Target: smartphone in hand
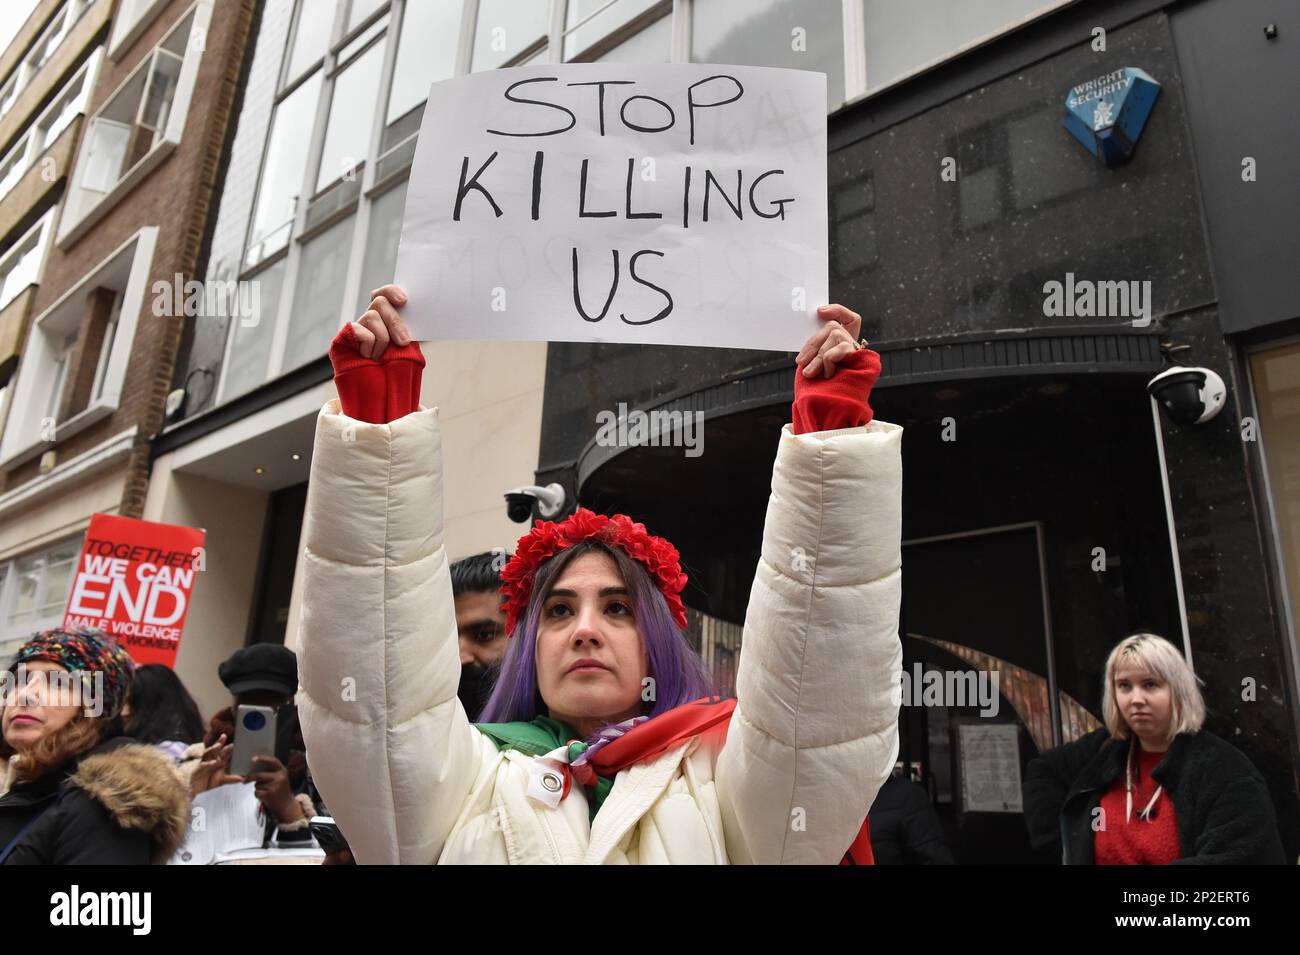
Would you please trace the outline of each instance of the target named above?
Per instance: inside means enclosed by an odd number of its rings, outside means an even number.
[[[261,755],[274,755],[276,751],[277,727],[276,709],[267,706],[241,705],[236,708],[234,744],[230,766],[231,773],[246,777],[258,768],[252,761],[253,757]]]

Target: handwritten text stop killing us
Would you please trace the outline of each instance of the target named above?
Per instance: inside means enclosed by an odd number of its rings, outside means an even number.
[[[586,156],[579,163],[575,210],[577,219],[673,220],[679,218],[684,231],[727,215],[743,222],[747,212],[763,220],[784,220],[793,197],[781,194],[781,168],[755,170],[698,168],[686,163],[681,172],[680,206],[670,210],[645,208],[634,201],[633,186],[638,157],[630,155],[617,173]],[[564,87],[594,87],[591,104],[596,108],[594,122],[603,138],[609,123],[617,122],[635,133],[656,134],[671,130],[679,122],[686,122],[690,146],[696,146],[696,121],[703,110],[724,108],[741,100],[745,91],[738,78],[721,73],[692,83],[686,88],[683,118],[667,100],[644,94],[628,95],[616,109],[606,101],[616,99],[616,90],[607,95],[607,88],[635,85],[633,81],[611,80],[565,83]],[[558,76],[544,76],[518,80],[502,93],[507,101],[524,106],[541,128],[487,129],[488,134],[506,137],[559,137],[578,126],[577,114],[561,102],[525,96],[516,91],[531,84],[558,83]],[[500,152],[494,151],[486,158],[463,156],[451,219],[461,221],[474,194],[499,218],[507,214],[494,192],[493,164]],[[571,255],[573,303],[578,313],[587,323],[604,320],[615,297],[621,276],[620,249],[612,249],[612,275],[603,304],[598,312],[584,302],[580,286],[579,248],[573,246]],[[637,271],[642,256],[666,257],[662,249],[640,248],[625,259],[629,279],[662,295],[666,304],[652,316],[640,319],[619,315],[628,325],[646,325],[662,320],[673,311],[672,292]],[[543,195],[547,193],[546,150],[538,148],[533,155],[529,215],[532,220],[541,220]],[[623,208],[594,208],[588,184],[614,175],[623,180]],[[561,88],[543,86],[523,91],[535,95]],[[510,214],[523,214],[523,210],[510,209]],[[542,120],[557,124],[547,128]]]

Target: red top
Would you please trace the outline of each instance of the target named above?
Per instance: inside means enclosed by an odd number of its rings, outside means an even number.
[[[1139,814],[1149,803],[1158,785],[1150,774],[1166,754],[1140,750],[1135,761],[1132,819],[1126,824],[1126,786],[1123,774],[1103,793],[1100,805],[1103,812],[1094,837],[1095,863],[1099,865],[1166,865],[1181,857],[1181,848],[1174,807],[1168,791],[1163,789],[1153,808],[1153,814],[1150,822],[1139,819]]]

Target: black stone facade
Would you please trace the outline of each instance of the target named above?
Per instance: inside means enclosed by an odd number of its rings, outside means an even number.
[[[1300,814],[1297,810],[1297,713],[1289,634],[1269,567],[1271,532],[1262,516],[1259,465],[1239,431],[1249,407],[1237,343],[1223,331],[1201,182],[1171,19],[1180,11],[1152,3],[1078,4],[901,87],[830,117],[829,178],[831,297],[864,315],[864,332],[886,365],[873,404],[879,417],[905,425],[905,540],[1032,520],[1042,522],[1058,685],[1096,713],[1104,656],[1131,629],[1150,628],[1182,642],[1147,381],[1159,366],[1160,344],[1184,346],[1178,360],[1218,370],[1228,384],[1228,406],[1205,426],[1181,427],[1160,418],[1193,660],[1211,710],[1206,728],[1241,747],[1270,781],[1288,854],[1300,852]],[[778,428],[790,415],[792,357],[748,350],[552,343],[549,350],[539,483],[560,480],[590,507],[627,510],[678,544],[693,576],[688,602],[723,618],[742,620]],[[1125,66],[1142,67],[1161,84],[1160,94],[1134,157],[1110,170],[1075,143],[1061,124],[1065,94],[1076,83]],[[597,412],[620,404],[705,411],[705,454],[689,461],[676,448],[635,448],[607,457],[592,447]],[[1125,318],[1056,319],[1044,315],[1044,283],[1070,272],[1078,279],[1150,281],[1153,324],[1138,330]],[[1112,568],[1099,575],[1091,566],[1094,547],[1105,547]],[[1094,24],[1108,29],[1105,53],[1089,47]],[[941,177],[945,158],[956,160],[956,181]],[[941,439],[946,419],[956,422],[957,441]]]

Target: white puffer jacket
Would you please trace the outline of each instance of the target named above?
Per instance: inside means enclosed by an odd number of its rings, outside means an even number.
[[[334,400],[319,415],[306,516],[300,713],[313,775],[330,809],[361,863],[837,863],[850,845],[896,758],[897,686],[902,658],[897,629],[900,599],[901,427],[884,423],[797,436],[785,425],[775,465],[762,549],[746,617],[737,683],[738,703],[723,747],[691,741],[619,774],[593,824],[580,786],[553,809],[526,795],[537,761],[516,751],[503,752],[469,723],[457,696],[460,668],[448,561],[442,540],[441,451],[437,409],[419,411],[386,425],[365,424],[343,416]]]

